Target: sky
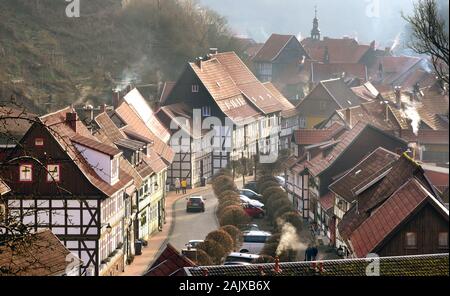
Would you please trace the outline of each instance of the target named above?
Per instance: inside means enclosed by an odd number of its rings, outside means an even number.
[[[265,42],[271,33],[292,34],[302,38],[309,36],[312,28],[315,6],[317,6],[318,14],[322,36],[339,38],[345,36],[354,37],[364,44],[376,40],[378,47],[391,46],[396,38],[405,30],[406,23],[401,16],[401,12],[408,14],[412,12],[414,0],[409,0],[199,0],[200,3],[209,7],[226,16],[234,34],[250,37],[259,42]]]

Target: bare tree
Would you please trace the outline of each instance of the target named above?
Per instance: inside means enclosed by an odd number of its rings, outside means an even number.
[[[448,84],[449,82],[449,40],[448,27],[444,19],[439,12],[438,6],[436,0],[419,0],[414,6],[414,11],[412,15],[408,16],[402,15],[403,18],[411,25],[412,33],[411,39],[409,47],[419,54],[424,54],[431,55],[433,66],[439,78]]]

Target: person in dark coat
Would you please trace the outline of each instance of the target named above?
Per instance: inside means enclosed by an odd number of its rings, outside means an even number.
[[[312,261],[313,249],[311,244],[310,243],[305,251],[305,261]]]

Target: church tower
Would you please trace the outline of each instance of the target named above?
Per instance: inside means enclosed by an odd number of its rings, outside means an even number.
[[[311,32],[311,39],[316,40],[320,40],[321,32],[319,28],[319,20],[317,16],[317,5],[315,8],[315,17],[313,21],[313,28]]]

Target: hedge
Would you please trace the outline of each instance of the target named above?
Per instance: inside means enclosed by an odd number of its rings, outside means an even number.
[[[217,242],[213,240],[204,240],[206,241],[200,243],[197,245],[197,249],[203,250],[205,252],[210,256],[214,264],[220,264],[222,263],[222,259],[227,253],[225,249]]]
[[[231,225],[225,225],[220,228],[220,230],[226,231],[231,237],[233,240],[234,245],[233,245],[235,250],[239,248],[242,245],[243,241],[243,234],[241,230],[235,226]]]
[[[197,265],[202,266],[210,266],[214,264],[213,260],[204,250],[200,249],[197,248],[196,253],[196,259],[193,260]]]
[[[231,176],[221,175],[216,178],[212,183],[213,183],[213,189],[216,196],[220,195],[223,192],[229,190],[235,191],[238,189],[237,188]]]
[[[223,230],[216,230],[211,232],[206,236],[206,240],[213,240],[220,244],[224,249],[227,253],[232,251],[233,250],[234,242],[232,238],[228,233]]]
[[[263,197],[263,201],[266,203],[271,196],[277,194],[281,194],[285,192],[277,185],[278,186],[274,186],[268,187],[262,192]]]
[[[219,221],[221,226],[230,225],[237,226],[249,223],[250,219],[241,206],[230,206],[224,209],[219,217]]]

